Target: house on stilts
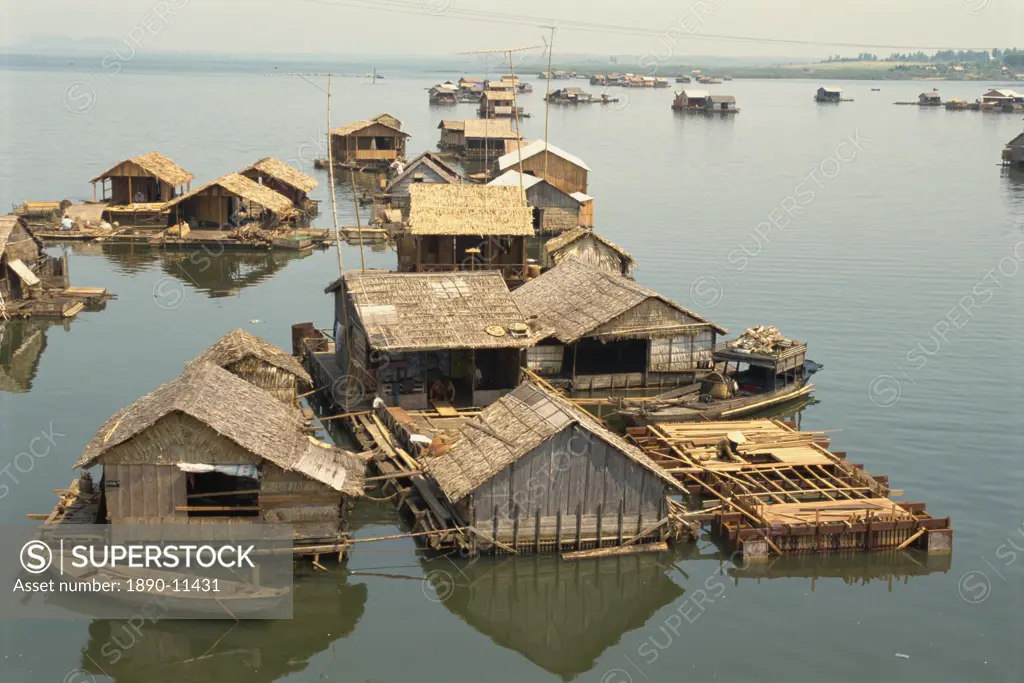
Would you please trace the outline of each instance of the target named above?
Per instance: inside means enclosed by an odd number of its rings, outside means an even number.
[[[566,258],[558,265],[514,291],[512,296],[525,315],[537,317],[540,326],[553,329],[554,333],[527,351],[527,368],[557,385],[568,386],[575,391],[645,387],[669,387],[691,383],[713,369],[716,338],[727,330],[628,278],[615,274],[575,258]]]

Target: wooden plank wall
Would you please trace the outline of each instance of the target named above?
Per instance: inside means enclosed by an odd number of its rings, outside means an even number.
[[[104,479],[107,504],[107,517],[111,522],[126,523],[130,519],[166,522],[187,522],[187,513],[175,509],[187,505],[186,488],[186,474],[174,465],[134,464],[110,464],[104,466]]]

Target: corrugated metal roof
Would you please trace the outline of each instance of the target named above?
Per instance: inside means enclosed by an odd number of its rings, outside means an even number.
[[[541,153],[546,149],[551,153],[585,170],[590,171],[590,167],[579,158],[554,145],[546,143],[542,140],[539,140],[522,147],[521,150],[511,152],[499,158],[498,163],[500,170],[504,171],[519,163],[520,157],[524,160]]]

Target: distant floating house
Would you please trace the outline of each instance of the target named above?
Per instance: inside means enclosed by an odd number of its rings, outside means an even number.
[[[654,88],[666,88],[670,87],[670,80],[665,77],[655,77],[653,85]]]
[[[506,153],[509,144],[521,139],[520,135],[513,130],[511,121],[507,119],[469,119],[464,122],[464,129],[463,133],[464,147],[463,151],[468,159],[479,160],[497,159]]]
[[[735,113],[739,111],[736,106],[736,98],[731,95],[709,95],[705,108],[708,113]]]
[[[318,186],[318,181],[311,177],[299,171],[290,165],[272,157],[265,157],[240,172],[240,174],[288,198],[295,207],[308,213],[315,213],[316,203],[308,198],[309,193]]]
[[[334,163],[364,166],[387,166],[397,159],[405,158],[406,142],[409,134],[402,131],[400,120],[388,114],[381,114],[372,119],[355,121],[330,130],[330,139]]]
[[[166,208],[171,212],[174,225],[186,221],[191,227],[221,229],[238,227],[246,222],[255,221],[265,225],[272,225],[297,218],[298,211],[287,197],[238,173],[231,173],[168,202]]]
[[[709,91],[696,89],[684,89],[676,93],[676,97],[672,105],[673,109],[679,111],[703,111],[710,96]]]
[[[1012,107],[1016,105],[1024,105],[1024,94],[1016,92],[1014,89],[994,89],[989,91],[982,96],[982,102],[1004,107],[1008,106]]]
[[[111,524],[169,523],[182,524],[224,523],[289,524],[293,528],[296,552],[302,552],[302,545],[343,547],[347,537],[348,513],[352,499],[363,494],[364,464],[357,456],[307,436],[301,413],[277,401],[273,396],[227,371],[208,363],[195,363],[181,375],[111,416],[84,450],[74,467],[87,469],[100,464],[104,472],[99,486],[103,494],[107,518]]]
[[[498,90],[486,89],[481,96],[478,113],[480,117],[485,119],[503,117],[523,116],[523,108],[515,105],[515,96],[511,89],[505,90]]]
[[[68,285],[66,257],[54,258],[44,253],[43,244],[28,227],[25,219],[19,216],[3,215],[0,219],[0,325],[9,316],[22,313],[14,313],[24,304],[42,298],[46,290],[64,291]],[[73,304],[69,302],[55,302],[58,306],[51,312],[58,316],[65,315]],[[44,311],[37,310],[36,315],[43,315]]]
[[[553,91],[546,96],[546,100],[556,103],[567,104],[589,103],[593,100],[593,96],[590,92],[578,87],[565,87]]]
[[[573,195],[565,192],[543,179],[532,175],[522,175],[517,171],[511,169],[489,183],[492,186],[512,187],[518,190],[521,185],[525,193],[527,202],[533,211],[533,226],[537,233],[560,233],[579,226],[584,222],[583,210],[584,202]],[[591,206],[593,200],[586,196]]]
[[[429,98],[429,103],[435,105],[453,105],[457,104],[457,89],[439,84],[434,86],[430,89],[428,94]]]
[[[513,170],[543,178],[556,187],[567,193],[582,192],[586,194],[590,169],[583,160],[554,145],[539,140],[524,145],[519,149],[514,149],[497,159],[497,169],[500,174]]]
[[[622,248],[590,229],[579,227],[567,231],[545,243],[544,250],[546,256],[555,267],[566,259],[575,258],[612,274],[631,277],[636,264],[635,259]]]
[[[919,96],[918,104],[921,106],[940,106],[942,103],[941,96],[938,90],[933,89],[932,91],[922,92]]]
[[[819,87],[815,97],[816,101],[830,103],[834,102],[837,103],[842,101],[842,90],[838,88],[823,87]]]
[[[461,174],[442,160],[439,156],[429,152],[424,152],[411,161],[405,168],[402,173],[390,181],[386,188],[385,192],[390,196],[392,205],[399,208],[405,208],[409,206],[409,186],[415,183],[459,185],[462,181]]]
[[[1005,165],[1011,165],[1019,168],[1024,166],[1024,131],[1007,143],[1002,152],[1002,160]]]
[[[459,120],[442,120],[437,127],[441,132],[439,141],[437,146],[440,151],[464,152],[466,147],[465,134],[465,121]]]
[[[405,272],[435,272],[469,270],[496,270],[512,283],[525,279],[527,264],[527,250],[526,239],[534,234],[532,210],[523,200],[518,188],[463,184],[459,185],[414,183],[409,186],[410,206],[407,230],[397,240],[399,270]]]
[[[193,360],[188,365],[209,363],[224,369],[272,395],[286,405],[297,408],[299,404],[297,396],[303,388],[312,386],[312,381],[308,373],[294,356],[262,339],[239,328],[227,334]]]
[[[104,201],[115,206],[134,204],[144,204],[165,202],[187,191],[194,176],[158,152],[152,152],[124,160],[92,179],[94,200]],[[99,183],[101,190],[97,198],[96,184]]]
[[[554,334],[527,351],[527,366],[539,375],[569,382],[577,390],[633,387],[670,386],[690,383],[713,367],[713,355],[717,335],[726,333],[725,329],[628,278],[610,273],[606,269],[575,258],[566,258],[558,265],[514,291],[513,298],[527,316],[537,316],[540,325],[554,329]]]
[[[558,545],[578,548],[661,541],[673,537],[667,495],[678,494],[683,487],[637,447],[604,427],[586,411],[528,381],[460,425],[435,436],[429,445],[423,445],[415,455],[458,519],[462,519],[477,538],[490,539],[515,549],[523,547],[537,550]]]
[[[432,401],[431,390],[438,382],[445,401],[457,405],[487,405],[515,387],[519,380],[522,349],[532,345],[543,332],[534,330],[513,300],[501,276],[493,271],[412,274],[377,271],[350,271],[325,289],[335,297],[336,364],[350,377],[356,378],[364,392],[356,400],[379,395],[387,404],[409,409],[427,409]]]

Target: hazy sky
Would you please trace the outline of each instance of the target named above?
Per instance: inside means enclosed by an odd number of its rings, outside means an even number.
[[[735,42],[697,37],[717,34],[779,39],[901,46],[990,48],[1024,44],[1024,0],[682,0],[678,3],[654,0],[523,0],[513,3],[475,0],[261,0],[0,0],[0,41],[5,48],[59,51],[53,39],[68,38],[67,44],[100,52],[121,47],[134,38],[137,50],[265,54],[337,54],[452,55],[465,50],[538,43],[543,29],[530,18],[522,26],[510,22],[509,15],[543,18],[563,25],[556,36],[556,53],[643,54],[652,49],[662,54],[814,56],[857,53],[859,48]],[[614,27],[634,27],[650,30],[644,36],[600,28],[586,31],[573,30],[566,22],[589,22]],[[468,20],[477,13],[506,15],[493,23]],[[888,55],[889,47],[865,47],[869,51]]]

